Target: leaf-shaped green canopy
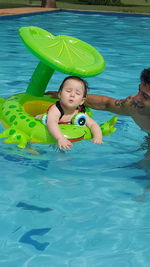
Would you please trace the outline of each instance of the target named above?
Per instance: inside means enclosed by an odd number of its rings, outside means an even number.
[[[104,58],[95,48],[88,44],[76,38],[63,35],[55,36],[50,33],[49,32],[38,27],[32,26],[24,27],[19,29],[19,33],[22,40],[27,47],[40,61],[48,66],[53,69],[63,73],[81,76],[86,77],[96,76],[104,70],[105,66]]]

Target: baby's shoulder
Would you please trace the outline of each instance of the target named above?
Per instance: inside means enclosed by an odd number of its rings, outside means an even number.
[[[57,104],[53,104],[50,106],[49,107],[47,111],[48,114],[52,113],[56,113],[60,114],[60,112],[56,105]]]

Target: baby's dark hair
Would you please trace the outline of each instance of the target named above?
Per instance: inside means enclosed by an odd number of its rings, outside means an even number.
[[[58,92],[62,91],[64,83],[68,80],[71,79],[79,81],[83,83],[84,85],[84,97],[86,97],[88,89],[88,84],[85,80],[80,77],[76,76],[67,76],[63,81],[60,86]]]
[[[148,69],[144,69],[141,73],[140,79],[142,83],[143,82],[145,84],[150,84],[150,68],[146,68]]]

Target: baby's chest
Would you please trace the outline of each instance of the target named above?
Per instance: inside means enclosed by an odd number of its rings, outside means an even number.
[[[74,113],[70,114],[64,114],[59,121],[60,122],[66,122],[70,121],[71,123],[72,118],[79,112],[75,111]]]

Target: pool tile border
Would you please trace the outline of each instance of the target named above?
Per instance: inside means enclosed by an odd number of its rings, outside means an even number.
[[[88,14],[97,14],[109,16],[116,16],[139,17],[150,17],[150,14],[146,13],[132,13],[118,12],[106,11],[88,10],[81,10],[69,9],[51,8],[29,8],[12,8],[10,9],[0,9],[0,20],[7,19],[13,19],[21,17],[28,16],[39,15],[44,14],[67,12],[71,13]]]

